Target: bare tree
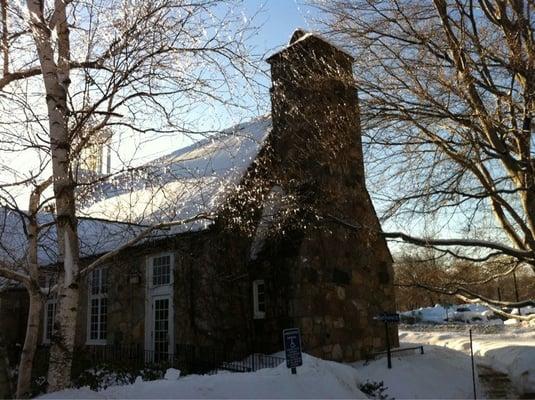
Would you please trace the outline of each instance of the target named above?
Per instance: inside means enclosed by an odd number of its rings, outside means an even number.
[[[24,212],[18,209],[0,208],[0,219],[2,226],[2,234],[0,234],[0,253],[2,257],[0,264],[0,276],[19,283],[27,290],[29,297],[29,305],[26,334],[19,365],[19,371],[16,396],[19,398],[27,396],[29,392],[33,367],[33,362],[37,347],[39,327],[44,295],[40,283],[40,264],[38,259],[39,245],[39,238],[43,230],[51,225],[50,221],[47,223],[39,219],[39,212],[42,206],[41,195],[52,182],[50,177],[34,187],[30,196],[28,211]],[[24,239],[27,243],[25,252],[21,254],[19,246],[21,238],[16,235],[10,230],[13,226],[20,227],[24,234]]]
[[[475,293],[486,298],[495,298],[499,301],[505,301],[510,308],[512,303],[522,303],[521,299],[529,299],[535,284],[535,280],[529,267],[519,264],[517,260],[510,257],[498,257],[482,265],[476,265],[473,261],[454,259],[432,249],[418,248],[416,252],[400,254],[395,266],[396,288],[396,301],[399,308],[404,311],[439,304],[458,303],[459,299],[455,297],[455,293],[459,288],[466,289],[465,293]]]
[[[58,302],[49,367],[48,390],[53,391],[69,385],[81,273],[79,263],[79,252],[76,187],[93,183],[93,178],[82,180],[76,173],[76,160],[96,135],[104,129],[121,130],[142,135],[146,141],[157,135],[194,133],[189,122],[198,117],[198,107],[203,104],[220,104],[226,107],[242,107],[245,103],[235,100],[236,80],[251,86],[253,73],[244,44],[251,27],[223,1],[203,0],[192,3],[182,0],[86,2],[28,0],[26,5],[4,1],[0,3],[2,10],[2,53],[3,66],[0,87],[2,94],[2,150],[16,155],[23,149],[37,155],[38,163],[24,173],[3,168],[14,179],[2,185],[2,204],[21,211],[14,188],[33,183],[38,206],[22,218],[31,218],[48,202],[39,200],[43,181],[52,185],[53,193],[47,196],[53,199],[58,246],[58,260],[63,266],[59,273]],[[27,288],[34,288],[34,267],[38,264],[32,255],[33,247],[29,246],[26,269],[28,274],[20,273],[9,264],[0,270],[3,276],[25,282]],[[19,396],[27,392],[28,374],[24,374],[24,383],[19,388]],[[38,231],[28,233],[28,239],[38,236]],[[37,305],[31,315],[40,315]],[[51,180],[41,178],[48,173]]]
[[[497,257],[508,256],[535,269],[535,164],[533,160],[533,145],[535,102],[535,4],[529,0],[436,0],[427,2],[407,0],[336,0],[311,2],[323,12],[321,22],[327,34],[352,50],[356,56],[355,72],[361,101],[363,129],[366,134],[368,177],[372,188],[381,188],[374,194],[376,202],[382,210],[384,224],[395,231],[384,233],[385,237],[420,246],[428,246],[457,257],[484,262]],[[456,293],[468,300],[484,300],[497,306],[502,304],[473,293]]]

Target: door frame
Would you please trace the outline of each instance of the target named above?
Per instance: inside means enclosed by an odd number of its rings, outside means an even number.
[[[156,299],[169,298],[169,349],[168,353],[174,355],[175,320],[174,301],[174,272],[175,258],[173,253],[167,252],[147,256],[145,262],[146,267],[145,302],[145,319],[144,323],[145,327],[145,359],[150,361],[152,355],[154,351],[154,317],[153,304]],[[157,257],[170,256],[170,284],[152,286],[153,260]]]

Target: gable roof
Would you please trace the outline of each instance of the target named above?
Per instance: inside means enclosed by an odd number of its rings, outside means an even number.
[[[144,227],[138,225],[84,218],[78,218],[78,225],[80,257],[88,257],[107,252],[113,250],[142,231]],[[28,244],[25,229],[24,216],[17,212],[4,208],[0,208],[0,259],[12,264],[20,265],[26,260]],[[55,217],[51,214],[43,213],[38,215],[38,224],[45,226],[39,234],[38,247],[38,261],[40,265],[44,266],[56,263],[58,249],[56,227],[53,223]]]
[[[200,213],[214,212],[240,183],[245,172],[257,156],[271,130],[271,120],[269,116],[264,116],[251,121],[234,126],[216,135],[142,165],[134,171],[121,174],[100,187],[99,200],[81,210],[79,214],[83,216],[130,223],[144,224],[189,219]],[[180,229],[205,228],[207,221],[201,221]]]
[[[78,212],[78,228],[81,257],[95,256],[115,249],[133,238],[150,224],[191,218],[200,213],[215,212],[223,203],[229,194],[238,187],[245,173],[258,154],[271,130],[271,120],[269,116],[264,116],[245,123],[239,124],[211,137],[147,163],[132,171],[121,174],[98,186],[96,201]],[[27,241],[23,214],[0,207],[0,259],[13,264],[22,264],[27,256]],[[39,237],[38,260],[41,266],[57,263],[57,250],[56,231],[52,214],[43,213],[38,216],[39,225],[51,224],[42,230]],[[177,226],[170,230],[153,232],[151,238],[173,235],[181,232],[204,229],[212,222],[205,220],[201,220],[185,225]]]

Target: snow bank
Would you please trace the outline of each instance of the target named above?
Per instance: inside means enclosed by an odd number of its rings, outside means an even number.
[[[181,371],[173,368],[168,368],[164,376],[164,379],[167,380],[178,380],[180,377]]]
[[[455,322],[470,323],[503,324],[502,320],[497,318],[493,312],[485,306],[481,304],[468,304],[454,305],[447,307],[437,304],[433,307],[427,307],[400,313],[401,317],[406,320],[412,319],[418,322],[427,322],[439,324],[453,321]]]
[[[490,367],[498,371],[508,374],[515,387],[522,393],[535,393],[535,334],[531,332],[526,334],[474,335],[473,346],[477,363]],[[470,350],[469,336],[467,332],[416,332],[400,331],[400,340],[423,344],[427,344],[446,347],[450,349],[454,349],[469,354]]]
[[[297,369],[297,375],[292,375],[283,362],[278,368],[266,368],[253,373],[236,373],[224,372],[214,375],[191,375],[174,379],[178,375],[178,371],[168,371],[168,379],[146,382],[138,378],[134,384],[123,386],[113,386],[99,392],[92,391],[87,388],[67,390],[45,395],[40,398],[47,399],[63,399],[78,398],[93,399],[152,398],[165,399],[174,398],[181,399],[186,398],[205,399],[220,398],[224,399],[233,398],[293,399],[300,398],[338,398],[367,399],[366,395],[359,390],[359,386],[367,382],[374,383],[382,382],[388,399],[418,399],[431,398],[436,399],[471,398],[472,394],[471,367],[470,358],[462,352],[436,346],[426,346],[424,355],[413,353],[399,353],[393,357],[393,369],[387,369],[387,364],[384,358],[373,361],[367,364],[360,362],[349,365],[323,360],[304,354],[303,359],[304,365]]]
[[[196,398],[194,399],[234,398],[341,398],[364,399],[368,398],[358,388],[358,384],[362,383],[357,370],[347,365],[323,360],[304,354],[303,359],[304,365],[297,369],[297,375],[292,375],[284,364],[276,368],[259,370],[253,373],[221,373],[214,375],[191,375],[182,377],[177,380],[161,380],[146,382],[137,381],[131,385],[110,387],[97,393],[86,388],[66,390],[45,395],[40,398],[47,399],[69,399],[73,398],[96,399],[145,399],[150,398],[173,399]]]
[[[386,389],[385,394],[396,399],[435,399],[472,398],[471,359],[461,352],[434,346],[430,347],[425,346],[425,354],[405,353],[398,353],[392,359],[393,369],[387,369],[387,362],[384,358],[373,361],[366,365],[362,362],[354,364],[357,369],[361,379],[378,382],[383,381]],[[411,343],[403,343],[403,346],[408,347]]]

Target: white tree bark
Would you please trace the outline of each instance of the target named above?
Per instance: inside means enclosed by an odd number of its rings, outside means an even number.
[[[33,364],[37,347],[40,319],[41,314],[43,307],[43,300],[41,294],[37,287],[37,290],[33,289],[29,292],[29,312],[27,322],[27,326],[24,344],[19,365],[19,372],[18,377],[16,398],[29,398],[30,396],[32,372],[33,372]]]
[[[28,234],[28,264],[29,280],[25,285],[29,295],[29,309],[28,313],[26,334],[20,361],[16,397],[19,398],[26,398],[30,395],[33,364],[37,348],[41,313],[43,308],[43,297],[39,283],[38,241],[39,237],[39,224],[37,217],[39,211],[41,195],[44,190],[51,184],[52,180],[48,179],[36,187],[30,196],[29,209]]]
[[[77,223],[75,214],[74,185],[71,173],[70,147],[71,143],[68,128],[67,90],[70,82],[69,73],[69,34],[66,18],[66,2],[61,0],[55,1],[55,6],[58,59],[56,64],[52,33],[44,17],[43,2],[36,0],[28,0],[27,4],[30,16],[31,31],[37,50],[45,88],[49,123],[49,130],[53,177],[53,186],[56,203],[58,249],[63,268],[59,275],[57,312],[53,331],[48,374],[48,392],[56,391],[68,387],[70,380],[79,296],[78,283],[79,277]]]

